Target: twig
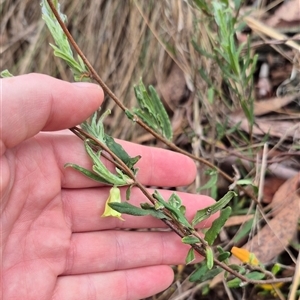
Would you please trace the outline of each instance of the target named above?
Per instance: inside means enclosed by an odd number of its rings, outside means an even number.
[[[77,53],[82,59],[85,64],[88,68],[90,72],[89,76],[94,79],[103,89],[116,103],[125,113],[128,109],[123,104],[102,80],[84,55],[61,19],[56,9],[51,0],[47,0],[48,4],[65,34]],[[134,185],[138,187],[151,202],[154,205],[156,201],[146,188],[140,182],[136,180],[135,176],[132,171],[128,168],[126,164],[105,145],[89,134],[77,127],[73,127],[69,129],[80,138],[83,140],[88,139],[92,140],[97,145],[107,152],[114,159],[113,163],[117,165],[121,169],[131,178],[134,180]],[[196,252],[205,257],[205,249],[207,245],[206,241],[201,238],[196,232],[178,222],[166,208],[162,210],[169,219],[162,219],[163,222],[178,235],[182,238],[189,235],[196,235],[203,244],[196,243],[191,245]],[[229,181],[234,182],[234,179],[205,159],[195,156],[181,149],[171,142],[161,136],[154,131],[135,115],[134,120],[138,124],[172,149],[195,160],[205,164],[211,168],[215,169],[224,177]],[[292,278],[287,278],[260,280],[252,280],[240,274],[214,257],[214,264],[220,267],[230,273],[244,282],[255,284],[273,283],[282,282],[288,282],[292,281]],[[253,195],[248,193],[245,189],[239,186],[239,188],[249,195],[252,199],[257,200]]]
[[[66,35],[70,43],[74,48],[77,53],[81,58],[89,70],[90,72],[90,78],[94,79],[103,89],[115,102],[125,113],[128,109],[109,88],[103,81],[97,73],[91,64],[81,50],[75,41],[62,20],[59,15],[56,9],[51,0],[47,0],[48,3],[52,11],[60,25],[62,29]],[[136,116],[134,116],[134,121],[140,125],[144,129],[150,133],[156,138],[165,144],[171,149],[176,151],[206,165],[211,168],[216,170],[226,179],[231,182],[234,182],[234,179],[227,174],[216,166],[205,159],[194,155],[178,147],[173,143],[163,137],[157,133],[148,126],[141,120]],[[237,186],[239,190],[244,192],[246,194],[253,200],[257,203],[256,197],[250,192],[241,186]]]

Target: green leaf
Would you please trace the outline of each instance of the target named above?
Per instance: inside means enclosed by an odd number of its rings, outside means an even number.
[[[277,263],[276,262],[272,268],[272,271],[271,269],[272,274],[276,275],[280,270],[281,272],[282,267],[281,269],[281,266]]]
[[[218,257],[217,257],[220,262],[224,261],[229,258],[231,254],[229,253],[231,252],[226,252],[219,254]]]
[[[227,205],[234,196],[236,196],[236,193],[232,191],[229,191],[218,201],[214,204],[204,209],[200,210],[198,210],[194,218],[193,217],[192,225],[195,225],[211,216],[213,214],[217,212]]]
[[[217,182],[218,176],[217,172],[211,172],[210,176],[211,176],[208,182],[202,186],[197,189],[197,192],[201,192],[199,191],[206,189],[210,189],[214,187],[215,187]]]
[[[234,270],[243,275],[244,274],[246,274],[246,268],[243,266],[242,265],[230,264],[229,267],[233,270]]]
[[[189,264],[195,260],[195,253],[193,248],[190,248],[187,255],[185,260],[186,264]]]
[[[88,121],[84,121],[81,125],[81,128],[88,133],[104,144],[117,156],[136,174],[137,170],[132,167],[137,163],[141,156],[131,157],[128,154],[120,144],[116,142],[113,138],[104,132],[104,123],[103,125],[104,120],[111,112],[110,110],[106,110],[99,118],[98,116],[99,109],[98,111],[95,111]]]
[[[253,280],[259,280],[264,279],[266,275],[262,273],[257,271],[252,271],[254,272],[251,272],[245,275],[245,277],[246,277]]]
[[[220,231],[223,227],[225,223],[228,219],[231,213],[231,207],[226,207],[226,208],[221,210],[220,213],[220,217],[213,221],[213,222],[210,228],[206,231],[204,240],[205,239],[208,243],[210,245],[212,245],[218,235]]]
[[[182,212],[180,208],[172,206],[172,205],[164,200],[157,190],[155,190],[152,196],[158,201],[157,206],[156,204],[156,209],[160,209],[163,207],[167,208],[177,220],[183,225],[190,229],[194,229],[193,228],[188,221],[185,216]],[[177,199],[177,196],[179,200],[180,199],[179,196],[173,193],[169,199]],[[173,200],[170,202],[174,204],[174,200]]]
[[[102,151],[100,151],[96,154],[89,145],[89,141],[88,139],[84,141],[86,151],[92,160],[94,164],[92,168],[94,172],[105,179],[105,181],[110,182],[110,184],[118,186],[122,186],[132,184],[133,182],[131,178],[121,172],[119,172],[118,176],[110,172],[102,162],[100,158],[100,155]]]
[[[160,211],[155,210],[153,207],[148,209],[145,209],[134,206],[127,202],[123,202],[119,203],[115,202],[109,203],[109,205],[112,209],[113,209],[119,212],[119,213],[123,213],[136,216],[152,216],[159,219],[167,219],[167,217]]]
[[[214,269],[209,270],[202,276],[201,281],[204,281],[209,280],[213,278],[217,275],[223,271],[223,269],[218,267],[216,268],[212,268]]]
[[[0,76],[2,78],[6,78],[13,77],[13,76],[6,68],[5,70],[1,71]]]
[[[129,200],[130,198],[131,192],[133,185],[129,185],[127,189],[126,190],[126,200]]]
[[[113,153],[121,159],[127,166],[129,168],[133,171],[133,167],[138,161],[141,157],[140,155],[134,157],[130,157],[128,154],[120,144],[116,142],[115,141],[112,137],[106,134],[105,135],[105,143]]]
[[[252,227],[254,220],[254,218],[252,218],[244,223],[241,227],[237,233],[234,237],[232,241],[235,243],[239,242],[239,241],[247,235],[250,231]]]
[[[199,238],[195,237],[197,236],[190,235],[188,236],[186,236],[182,238],[182,242],[186,244],[193,244],[198,243],[200,242]]]
[[[213,268],[214,264],[214,256],[212,248],[208,247],[206,249],[206,261],[208,269],[211,270]]]
[[[102,162],[100,158],[101,150],[96,154],[89,145],[90,140],[88,138],[84,143],[86,151],[92,160],[93,164],[92,168],[93,172],[86,169],[75,164],[68,163],[64,167],[71,167],[80,172],[84,175],[94,180],[107,184],[119,186],[123,186],[132,184],[133,180],[129,177],[116,168],[117,175],[110,172],[105,166]]]
[[[139,104],[140,108],[133,108],[133,110],[131,115],[127,112],[126,114],[129,118],[133,120],[135,118],[132,115],[136,115],[146,123],[150,127],[156,132],[162,135],[169,140],[171,140],[173,135],[172,130],[171,124],[167,113],[154,87],[150,85],[149,87],[150,95],[147,91],[141,79],[139,85],[134,87],[135,95]]]
[[[231,256],[231,253],[229,251],[225,251],[222,247],[218,245],[217,247],[218,253],[219,251],[218,260],[223,261],[227,259],[227,258]]]
[[[201,280],[202,277],[207,273],[208,269],[206,263],[202,263],[200,266],[196,267],[195,271],[192,273],[189,279],[190,282],[195,282]]]
[[[104,144],[105,144],[105,140],[104,125],[103,123],[105,119],[111,112],[110,110],[107,110],[98,117],[101,108],[100,108],[96,111],[95,111],[89,119],[80,124],[81,128],[87,133],[91,135],[99,141]]]
[[[79,166],[80,165],[70,163],[66,163],[64,166],[65,168],[70,167],[78,171],[87,177],[93,180],[107,184],[110,184],[110,182],[106,181],[104,178],[93,172],[91,172],[91,171]]]
[[[241,279],[237,278],[235,278],[227,282],[227,286],[230,288],[238,288],[240,287],[242,282]]]
[[[256,280],[261,280],[265,278],[265,274],[264,274],[260,272],[254,271],[244,275],[246,277],[249,279]],[[244,284],[239,278],[234,278],[234,279],[227,282],[227,286],[230,288],[237,288],[241,286],[242,284],[243,286],[247,285],[246,281]]]
[[[78,81],[87,71],[86,67],[81,60],[78,61],[74,58],[73,53],[67,38],[60,25],[56,19],[46,0],[42,0],[41,5],[42,14],[42,18],[45,22],[55,42],[56,46],[51,44],[50,44],[54,51],[54,55],[61,58],[66,62],[73,72],[74,79]],[[54,2],[55,7],[61,18],[64,23],[66,23],[67,19],[65,15],[60,12],[60,6],[56,0]]]
[[[253,179],[249,179],[251,178],[247,179],[241,179],[236,182],[236,184],[241,185],[253,185]]]

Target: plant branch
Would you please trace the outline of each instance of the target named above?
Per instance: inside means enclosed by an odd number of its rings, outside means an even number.
[[[103,89],[124,112],[128,111],[128,109],[118,98],[103,81],[93,67],[79,47],[69,31],[63,21],[60,17],[56,9],[51,0],[46,0],[60,25],[62,29],[66,35],[70,43],[81,58],[89,70],[90,74],[89,75],[90,78],[95,80]],[[233,178],[213,164],[205,159],[194,155],[178,147],[173,143],[163,137],[152,129],[136,116],[134,116],[134,121],[140,125],[144,129],[154,136],[155,138],[159,140],[165,144],[171,149],[189,157],[199,162],[204,164],[213,169],[214,169],[226,179],[231,182],[234,183],[234,178]],[[241,186],[237,185],[238,189],[246,194],[260,206],[260,203],[258,203],[256,197],[250,192]]]
[[[117,97],[102,80],[81,50],[75,41],[62,20],[59,15],[51,0],[47,0],[48,4],[69,41],[83,61],[89,70],[90,74],[87,74],[90,78],[95,80],[103,89],[116,103],[125,113],[128,109]],[[133,185],[138,187],[154,206],[157,200],[149,193],[145,186],[138,181],[133,173],[121,159],[116,155],[104,144],[99,141],[94,137],[77,127],[73,127],[69,129],[76,135],[83,140],[88,139],[92,140],[93,142],[108,153],[113,159],[112,161],[109,157],[102,153],[103,156],[113,163],[125,173],[134,181]],[[163,208],[162,211],[170,219],[161,219],[165,224],[178,235],[182,238],[186,236],[193,235],[197,236],[202,244],[196,243],[191,245],[196,252],[205,257],[205,251],[207,244],[205,240],[198,236],[197,232],[186,227],[176,220],[167,208]],[[234,179],[213,164],[203,158],[197,157],[181,149],[171,142],[154,131],[135,115],[133,120],[159,140],[166,144],[169,148],[187,156],[215,170],[230,182],[234,182]],[[283,282],[292,282],[292,277],[287,278],[260,280],[252,280],[240,274],[222,262],[215,258],[213,263],[230,273],[244,282],[255,284],[259,284]],[[247,194],[257,203],[255,196],[250,193],[240,186],[238,188]]]

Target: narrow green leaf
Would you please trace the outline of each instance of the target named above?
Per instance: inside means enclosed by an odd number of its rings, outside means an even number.
[[[134,157],[130,157],[128,154],[120,144],[116,142],[115,141],[112,137],[106,134],[104,134],[105,138],[105,143],[113,153],[121,159],[128,167],[128,168],[133,169],[133,167],[138,161],[141,157],[140,155]]]
[[[200,242],[199,238],[195,237],[196,236],[188,235],[190,236],[186,236],[182,238],[182,242],[186,244],[193,244],[198,243]]]
[[[213,278],[223,271],[223,269],[218,267],[216,268],[212,268],[214,269],[209,270],[202,276],[201,281],[204,281],[209,280]]]
[[[9,69],[4,69],[6,70],[1,71],[0,76],[2,78],[6,78],[13,77],[13,75],[7,70]]]
[[[205,234],[205,238],[204,239],[209,243],[207,244],[212,245],[218,235],[220,231],[223,227],[225,223],[228,219],[231,213],[231,207],[226,207],[226,208],[221,210],[220,213],[220,217],[213,221],[213,222],[211,226],[207,231]]]
[[[161,209],[161,205],[162,206],[168,209],[172,214],[180,223],[188,228],[193,229],[193,228],[188,221],[185,216],[181,211],[179,208],[176,208],[174,207],[163,199],[163,198],[156,189],[152,195],[158,202],[157,206],[156,204],[157,209]]]
[[[87,177],[88,177],[93,180],[107,184],[112,184],[104,179],[104,178],[97,174],[75,164],[69,163],[68,163],[64,165],[65,168],[70,167],[78,171]]]
[[[233,242],[235,243],[239,242],[241,239],[245,237],[249,233],[251,229],[253,224],[254,218],[245,222],[241,227],[235,236],[234,235]]]
[[[192,43],[192,44],[196,51],[200,53],[201,55],[211,59],[214,59],[214,56],[210,53],[208,52],[204,49],[199,46],[193,38]]]
[[[214,262],[214,256],[212,248],[208,247],[206,249],[206,261],[208,269],[211,270],[213,268]]]
[[[145,209],[134,206],[127,202],[123,202],[119,203],[115,202],[109,203],[109,205],[112,209],[113,209],[119,212],[119,213],[123,213],[136,216],[147,216],[149,215],[159,219],[166,219],[167,217],[160,211],[158,211],[153,208],[154,209],[148,208],[150,209]]]
[[[236,196],[236,193],[232,191],[229,191],[218,201],[214,204],[204,209],[198,210],[194,218],[193,217],[192,225],[195,225],[211,216],[213,214],[220,210],[227,205],[234,196]]]
[[[141,79],[139,85],[134,87],[135,96],[139,104],[140,108],[134,108],[132,113],[125,112],[130,119],[134,119],[133,115],[135,114],[157,133],[161,134],[170,141],[172,138],[172,129],[170,121],[167,113],[154,87],[150,85],[149,87],[150,95],[147,91]]]
[[[238,185],[253,185],[253,179],[249,179],[251,178],[247,179],[241,179],[236,182]]]
[[[189,264],[195,260],[195,253],[193,248],[190,248],[187,255],[185,260],[186,264]]]
[[[54,51],[54,55],[64,60],[68,65],[72,69],[74,78],[78,81],[82,74],[86,73],[87,69],[85,65],[83,64],[82,60],[76,61],[73,55],[70,45],[66,36],[51,10],[46,0],[42,0],[41,2],[42,18],[45,22],[55,42],[56,46],[51,44],[50,44]],[[65,15],[60,12],[60,7],[59,3],[55,0],[55,5],[56,9],[64,23],[66,23],[67,19]]]
[[[129,200],[130,198],[131,192],[133,185],[129,185],[127,189],[126,190],[126,200]]]
[[[203,262],[203,263],[199,265],[201,266],[196,267],[195,271],[192,273],[189,279],[190,282],[193,282],[200,281],[203,276],[207,273],[208,269],[206,263]]]
[[[197,189],[197,192],[201,192],[199,191],[206,189],[210,189],[215,186],[216,186],[217,181],[218,177],[218,176],[217,172],[213,172],[215,173],[212,173],[210,178],[207,183]]]
[[[133,180],[129,177],[116,168],[117,175],[110,172],[101,161],[100,156],[101,150],[96,154],[89,145],[89,141],[87,138],[84,142],[86,151],[92,160],[93,162],[92,171],[86,169],[75,164],[69,163],[64,166],[67,167],[71,167],[80,172],[84,175],[94,180],[107,184],[119,186],[123,186],[132,184]]]

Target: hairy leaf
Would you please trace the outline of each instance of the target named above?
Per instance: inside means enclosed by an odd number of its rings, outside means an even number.
[[[132,113],[126,111],[126,115],[131,119],[134,120],[134,115],[136,115],[146,123],[150,127],[156,132],[162,135],[169,140],[171,140],[173,135],[172,130],[171,124],[167,113],[156,91],[153,86],[149,86],[150,95],[147,91],[141,79],[139,85],[134,87],[135,95],[139,104],[140,108],[133,108]]]
[[[228,219],[232,211],[230,207],[226,207],[226,208],[221,210],[219,218],[218,218],[214,221],[213,222],[211,226],[207,231],[205,234],[205,238],[204,238],[208,243],[211,246],[218,235],[220,231],[223,227],[225,223]]]
[[[115,210],[121,213],[123,213],[136,216],[145,216],[149,215],[159,219],[167,219],[167,217],[160,211],[158,211],[153,208],[146,209],[137,207],[127,202],[122,202],[120,203],[114,202],[110,203],[108,205]]]
[[[185,259],[186,264],[188,264],[194,261],[195,259],[195,252],[193,248],[190,248],[186,257],[186,261]]]
[[[211,216],[213,214],[217,212],[227,205],[230,201],[236,194],[235,192],[231,191],[229,191],[218,201],[214,204],[204,209],[198,210],[194,218],[193,219],[192,224],[195,225]]]

